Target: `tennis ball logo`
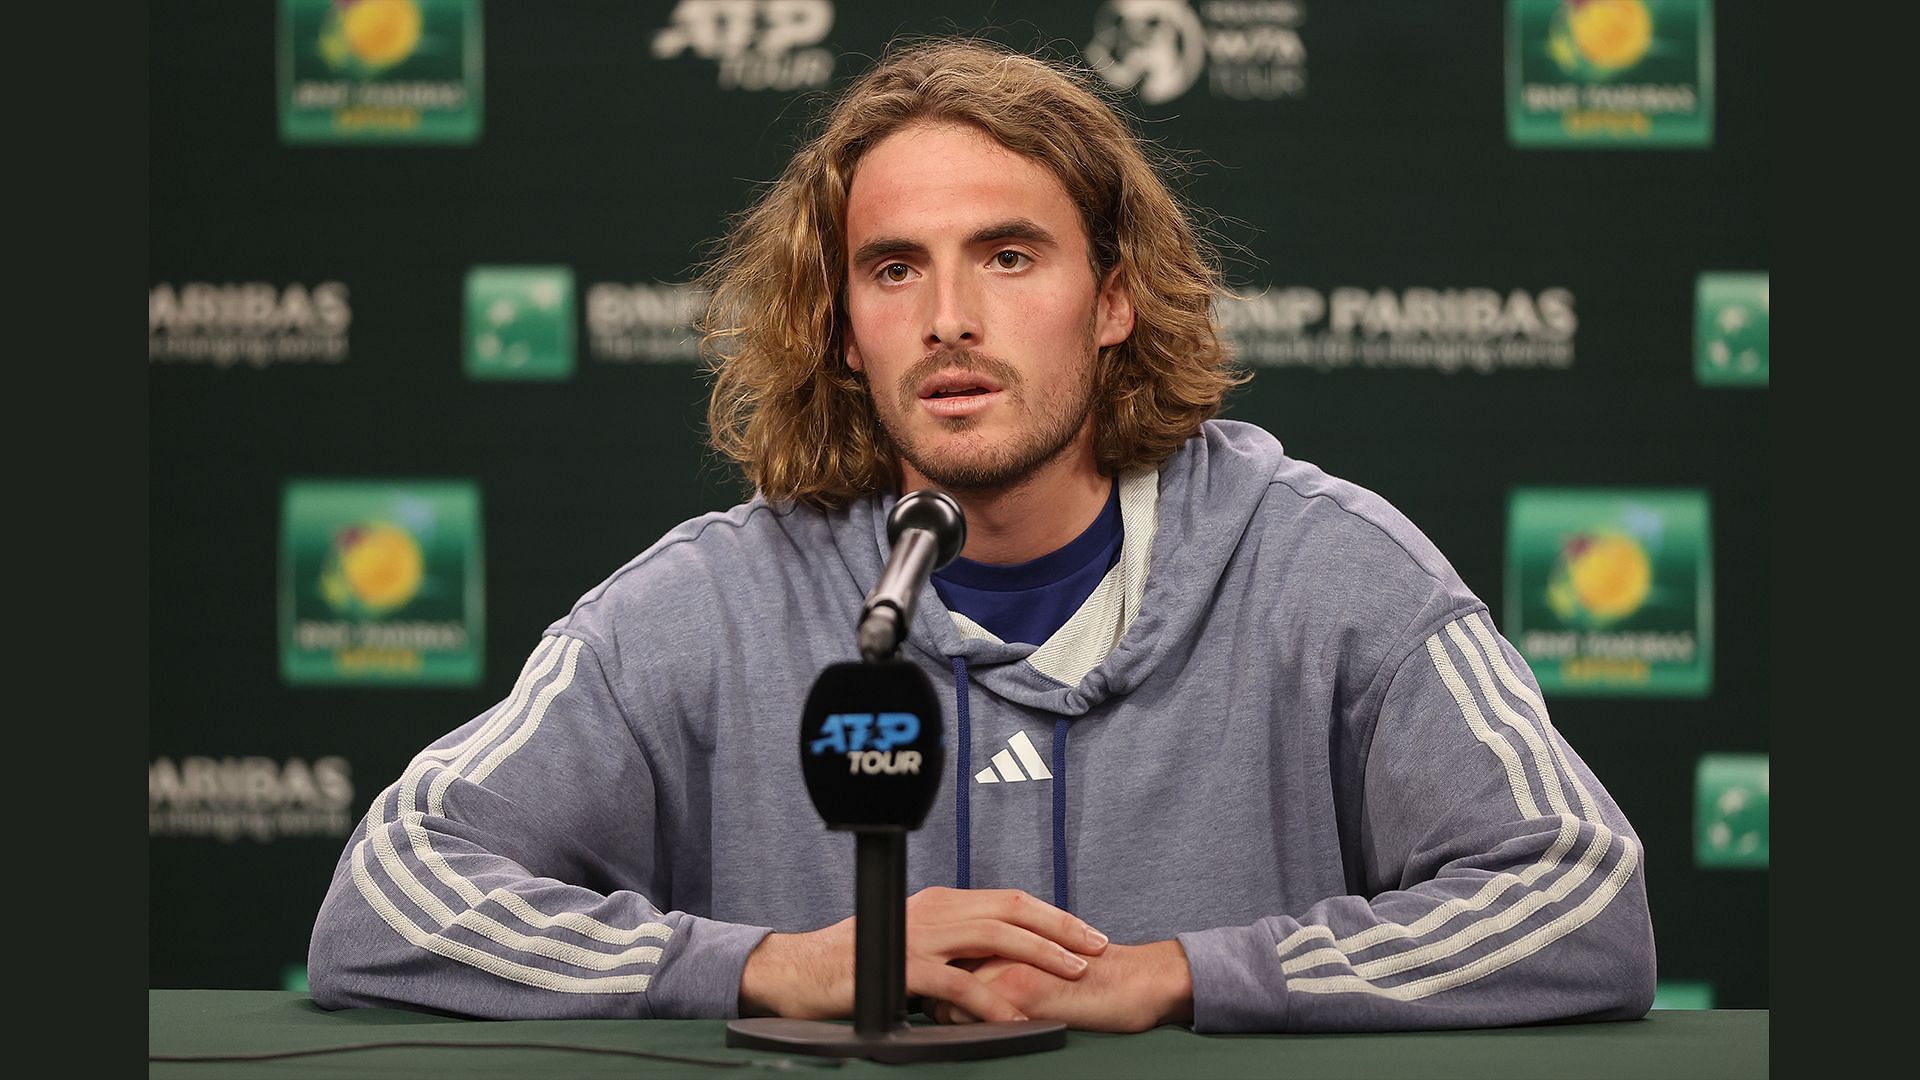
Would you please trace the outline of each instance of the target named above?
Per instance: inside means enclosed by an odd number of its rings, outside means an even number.
[[[1569,74],[1593,78],[1605,78],[1634,66],[1645,56],[1652,42],[1653,19],[1643,0],[1567,0],[1555,14],[1549,30],[1548,48],[1558,65]]]
[[[321,55],[331,67],[364,75],[376,74],[409,58],[421,42],[422,16],[416,0],[346,0],[331,6],[322,25],[319,46]]]
[[[350,525],[337,532],[321,576],[321,593],[329,604],[342,613],[377,617],[404,606],[418,593],[424,576],[424,560],[418,543],[407,530],[391,523],[374,521]]]
[[[1563,546],[1548,579],[1547,598],[1556,615],[1569,624],[1602,627],[1634,614],[1646,600],[1652,585],[1652,564],[1643,547],[1634,538],[1618,532],[1602,531],[1575,536]]]

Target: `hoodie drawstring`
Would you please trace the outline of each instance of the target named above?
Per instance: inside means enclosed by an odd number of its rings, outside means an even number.
[[[957,738],[955,758],[956,794],[956,854],[955,889],[970,889],[970,793],[971,787],[969,698],[967,665],[964,657],[955,655],[952,659],[956,700]]]
[[[1054,778],[1053,805],[1053,852],[1054,906],[1063,911],[1069,911],[1068,874],[1066,852],[1067,759],[1066,754],[1069,726],[1069,719],[1063,715],[1056,720],[1051,752]]]
[[[951,658],[954,676],[957,731],[954,757],[956,790],[955,809],[955,888],[970,889],[970,794],[972,785],[969,676],[965,657],[955,656]],[[1070,912],[1066,850],[1067,752],[1070,720],[1063,716],[1056,720],[1051,750],[1051,770],[1054,777],[1052,831],[1054,907]]]

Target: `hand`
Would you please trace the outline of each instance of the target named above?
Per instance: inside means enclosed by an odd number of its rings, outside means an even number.
[[[1019,890],[960,890],[933,886],[912,895],[906,905],[906,993],[957,1005],[969,1016],[995,1021],[1028,1018],[962,964],[999,960],[1013,961],[1068,984],[1088,971],[1089,960],[1107,948],[1107,938],[1074,916]],[[770,934],[749,956],[741,980],[739,1002],[741,1015],[773,1015],[811,1020],[850,1017],[853,1005],[854,918],[818,930],[799,934]]]
[[[974,976],[995,996],[1031,1018],[1063,1021],[1075,1029],[1116,1032],[1140,1032],[1166,1023],[1192,1023],[1192,982],[1187,957],[1177,939],[1140,946],[1111,945],[1078,979],[1068,980],[1033,965],[1003,957],[992,958],[974,968]],[[951,997],[934,1008],[932,1015],[942,1023],[963,1023],[985,1018]]]

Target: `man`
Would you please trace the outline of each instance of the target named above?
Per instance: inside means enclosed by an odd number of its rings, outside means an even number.
[[[886,561],[885,516],[898,492],[936,486],[962,502],[970,529],[963,561],[924,596],[904,654],[950,687],[952,774],[911,849],[907,987],[942,1021],[1048,1018],[1108,1031],[1187,1022],[1204,1031],[1445,1027],[1640,1016],[1651,1002],[1655,962],[1637,839],[1598,781],[1553,729],[1530,672],[1442,556],[1379,497],[1288,457],[1265,431],[1210,419],[1237,378],[1211,319],[1217,280],[1183,213],[1120,118],[1076,75],[977,43],[936,43],[895,51],[846,92],[782,177],[739,222],[711,276],[712,436],[759,490],[751,503],[685,523],[594,590],[548,630],[505,701],[422,752],[351,837],[317,923],[309,964],[314,996],[323,1006],[401,1005],[479,1016],[848,1016],[852,1002],[852,843],[818,822],[799,777],[792,736],[808,685],[822,666],[854,657],[853,616]]]

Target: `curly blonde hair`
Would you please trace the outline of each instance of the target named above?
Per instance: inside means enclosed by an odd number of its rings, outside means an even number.
[[[1095,372],[1093,447],[1103,473],[1163,461],[1218,411],[1228,389],[1246,380],[1218,333],[1212,309],[1220,280],[1215,258],[1127,125],[1086,74],[977,41],[936,40],[895,47],[836,100],[819,133],[797,152],[780,178],[737,218],[701,282],[711,295],[701,324],[702,348],[714,381],[708,411],[710,445],[737,463],[753,486],[771,501],[796,500],[829,509],[897,483],[895,450],[878,419],[866,380],[845,364],[846,206],[854,170],[865,151],[911,122],[933,120],[971,124],[1055,174],[1081,212],[1098,281],[1115,268],[1129,291],[1136,322],[1127,341],[1101,349]]]

